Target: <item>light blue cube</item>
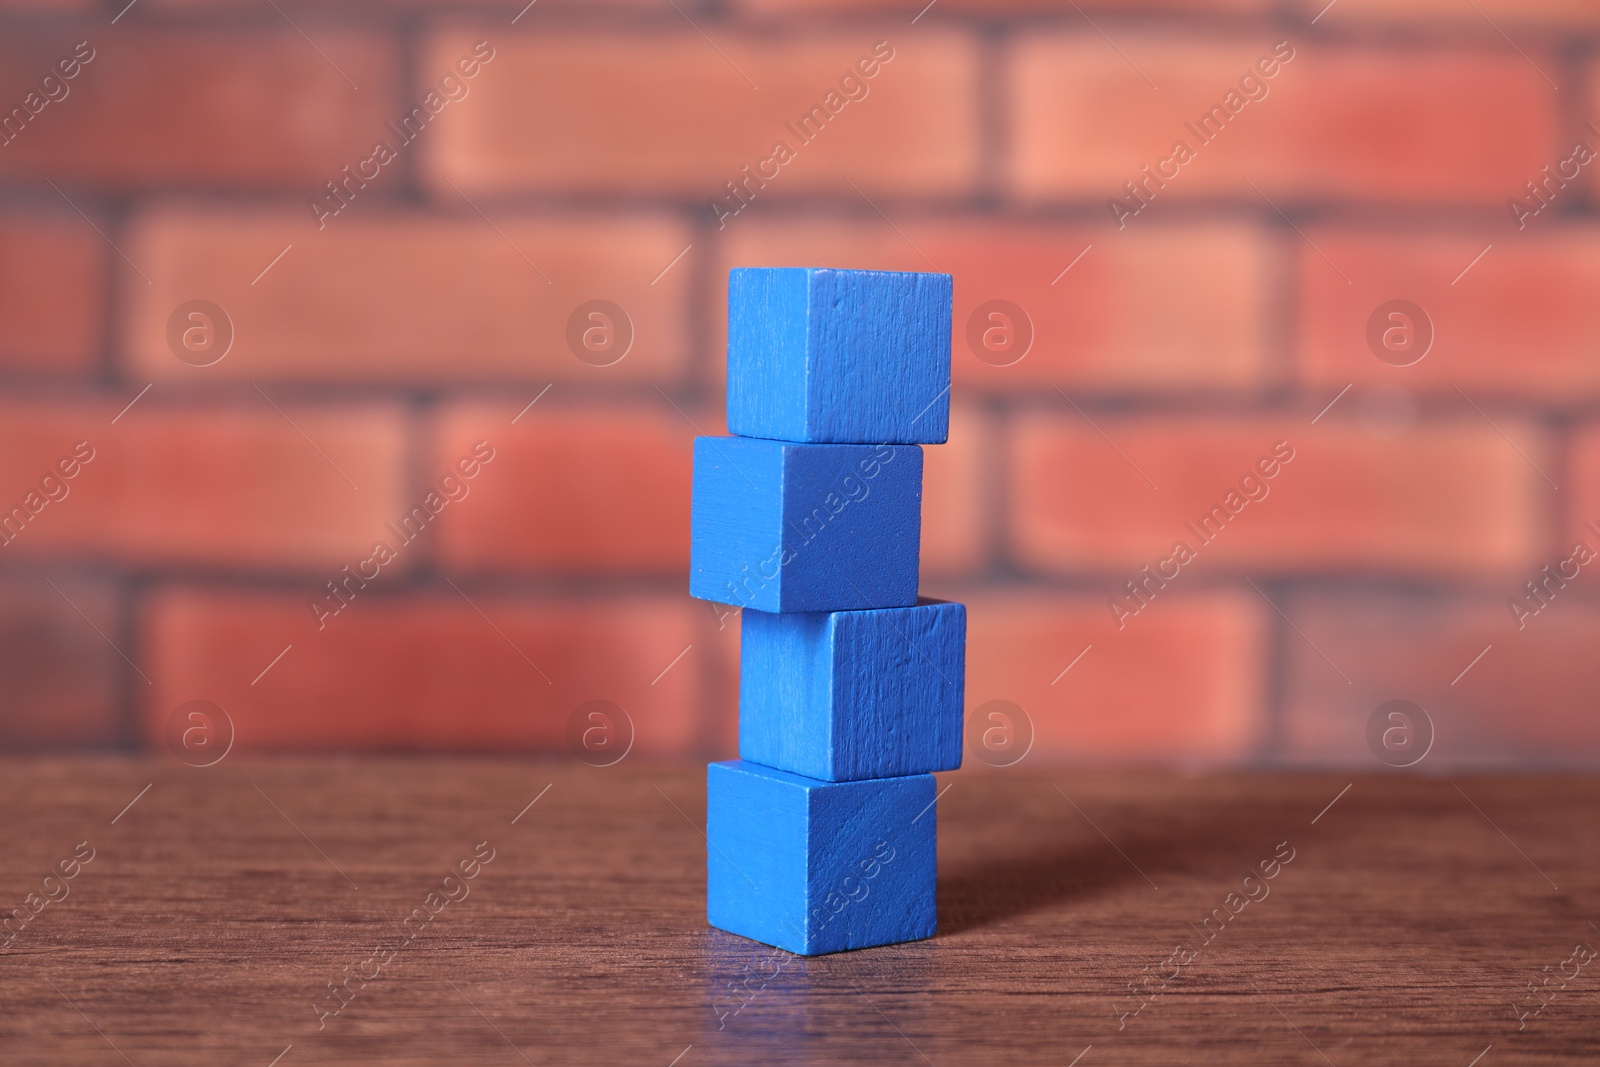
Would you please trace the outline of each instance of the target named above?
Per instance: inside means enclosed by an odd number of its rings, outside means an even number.
[[[912,607],[821,613],[743,612],[739,714],[741,758],[812,778],[835,782],[955,770],[961,763],[966,613],[962,604],[925,600]]]
[[[927,938],[935,933],[936,794],[931,774],[831,784],[742,761],[728,761],[709,765],[706,833],[708,845],[707,915],[711,925],[804,956]]]
[[[819,611],[907,606],[917,601],[922,455],[918,446],[803,444],[735,437],[700,437],[694,443],[690,593],[697,598],[768,612]]]
[[[800,442],[929,444],[947,440],[951,365],[952,278],[946,274],[805,268],[735,268],[729,278],[727,425],[735,435]]]

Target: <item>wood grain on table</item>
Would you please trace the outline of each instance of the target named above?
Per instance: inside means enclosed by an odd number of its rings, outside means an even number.
[[[212,768],[106,758],[0,763],[0,909],[38,913],[0,934],[0,1063],[11,1064],[433,1064],[992,1064],[1511,1064],[1600,1062],[1600,966],[1579,949],[1600,947],[1600,781],[1573,777],[1391,777],[960,772],[941,776],[939,936],[925,942],[802,960],[708,928],[704,920],[704,766],[623,764],[610,768],[489,760],[226,761]]]

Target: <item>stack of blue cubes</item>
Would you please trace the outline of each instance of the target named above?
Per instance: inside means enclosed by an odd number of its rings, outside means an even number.
[[[935,933],[936,800],[934,773],[960,766],[966,618],[963,605],[918,598],[922,445],[946,441],[949,421],[951,277],[943,274],[792,268],[740,268],[729,274],[727,436],[695,439],[691,565],[691,595],[742,609],[739,760],[711,764],[708,771],[708,919],[715,927],[808,956],[925,938]]]

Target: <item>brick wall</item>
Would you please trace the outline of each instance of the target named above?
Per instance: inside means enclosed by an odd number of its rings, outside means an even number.
[[[956,278],[952,443],[927,450],[923,588],[971,604],[968,713],[1006,699],[1033,722],[1033,761],[1375,765],[1368,720],[1386,700],[1413,700],[1433,722],[1432,766],[1600,762],[1600,581],[1581,558],[1600,546],[1600,249],[1592,146],[1600,147],[1600,7],[1587,0],[1080,0],[912,0],[435,3],[5,2],[0,13],[0,316],[0,504],[13,516],[0,549],[0,743],[7,748],[162,748],[175,708],[199,698],[226,709],[240,749],[566,750],[574,708],[604,698],[628,711],[641,757],[732,752],[738,626],[686,595],[690,437],[720,431],[725,274],[730,265],[805,264],[949,271]],[[622,307],[631,341],[619,361],[574,347],[573,313],[592,299]]]

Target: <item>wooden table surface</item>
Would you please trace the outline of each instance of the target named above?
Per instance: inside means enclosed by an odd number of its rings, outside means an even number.
[[[11,1064],[386,1064],[997,1064],[1508,1064],[1600,1061],[1600,853],[1600,780],[1573,777],[1457,778],[965,772],[941,777],[939,935],[931,941],[810,959],[786,956],[704,924],[703,767],[623,765],[611,768],[468,760],[227,761],[202,771],[171,762],[87,759],[0,763],[0,908],[33,916],[0,938],[0,1063]],[[477,852],[474,878],[445,881]],[[1265,860],[1275,878],[1245,880]]]

